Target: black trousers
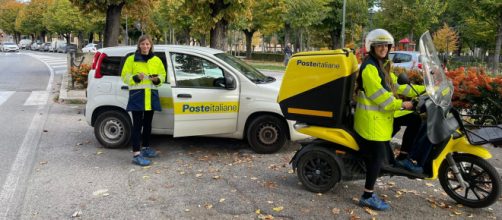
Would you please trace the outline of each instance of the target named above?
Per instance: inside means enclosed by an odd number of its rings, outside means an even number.
[[[389,150],[390,146],[388,141],[373,141],[367,140],[359,136],[360,148],[360,152],[365,163],[366,168],[366,172],[365,189],[369,190],[373,190],[377,179],[379,175],[384,162],[389,154]]]
[[[394,136],[401,128],[401,126],[406,126],[406,127],[402,140],[401,151],[408,153],[411,153],[413,150],[414,144],[419,132],[418,132],[421,126],[422,122],[422,120],[420,116],[417,112],[414,112],[400,117],[394,118],[393,128],[393,132],[392,136]]]
[[[132,111],[133,121],[133,127],[131,136],[132,142],[133,152],[141,151],[140,150],[140,144],[144,145],[142,146],[149,147],[150,143],[150,138],[151,134],[152,126],[151,127],[154,111]],[[139,142],[141,138],[142,142]]]

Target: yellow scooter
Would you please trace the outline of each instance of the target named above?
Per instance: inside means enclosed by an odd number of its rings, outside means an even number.
[[[278,101],[286,118],[297,121],[295,127],[297,131],[311,136],[317,139],[303,143],[292,159],[291,163],[304,187],[313,192],[324,192],[329,190],[339,182],[365,178],[365,167],[355,133],[352,129],[354,107],[351,102],[354,91],[354,84],[358,70],[357,61],[352,51],[344,49],[330,51],[306,52],[293,55],[287,67],[278,97]],[[423,77],[427,93],[420,98],[421,108],[427,111],[427,141],[430,145],[418,147],[431,147],[426,155],[421,155],[424,159],[424,173],[418,174],[396,167],[389,163],[384,165],[381,175],[400,176],[432,180],[439,179],[441,185],[447,194],[457,202],[468,207],[479,208],[490,206],[498,200],[501,193],[501,179],[496,169],[485,160],[493,157],[484,146],[489,145],[502,148],[502,127],[493,120],[482,120],[493,124],[476,124],[476,116],[462,115],[451,107],[451,97],[453,93],[453,86],[443,71],[429,33],[425,32],[420,39],[420,47]],[[407,83],[406,77],[400,76],[399,84]]]

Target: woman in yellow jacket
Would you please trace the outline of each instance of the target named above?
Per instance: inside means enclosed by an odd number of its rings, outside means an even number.
[[[364,159],[366,166],[366,179],[364,192],[359,202],[360,206],[366,206],[378,210],[388,210],[390,206],[373,193],[375,183],[387,154],[387,148],[393,132],[394,113],[400,109],[413,109],[412,102],[402,100],[395,97],[397,90],[397,78],[389,72],[391,63],[388,58],[388,54],[394,43],[392,35],[385,30],[381,29],[377,29],[368,33],[366,40],[366,49],[369,53],[361,65],[358,80],[358,93],[356,98],[357,104],[354,119],[354,128],[359,137],[361,150],[364,155]]]
[[[157,87],[161,86],[166,78],[166,70],[160,58],[154,55],[153,50],[153,43],[149,36],[144,35],[139,38],[136,53],[127,57],[122,70],[121,77],[124,83],[128,85],[129,91],[129,97],[126,110],[132,112],[133,120],[133,127],[131,136],[133,151],[133,163],[142,166],[148,166],[152,162],[144,157],[153,158],[158,154],[150,145],[151,125],[153,117],[154,111],[161,111],[160,99]],[[140,149],[140,142],[142,146]]]

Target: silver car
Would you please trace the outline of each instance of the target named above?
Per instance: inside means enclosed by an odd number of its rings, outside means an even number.
[[[416,51],[394,51],[389,53],[389,59],[392,60],[394,67],[401,67],[407,69],[421,69],[422,65],[419,56],[420,58],[420,53]]]
[[[5,42],[1,44],[1,51],[6,52],[12,51],[17,52],[19,51],[19,47],[14,43],[10,42]]]

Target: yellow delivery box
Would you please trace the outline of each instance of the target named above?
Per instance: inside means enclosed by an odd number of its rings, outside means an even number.
[[[353,95],[358,68],[357,60],[353,52],[349,49],[339,49],[338,50],[307,52],[298,53],[293,55],[289,62],[284,75],[277,101],[280,104],[281,110],[286,119],[292,120],[313,125],[331,127],[341,127],[349,122],[351,115],[351,110],[350,103]]]

